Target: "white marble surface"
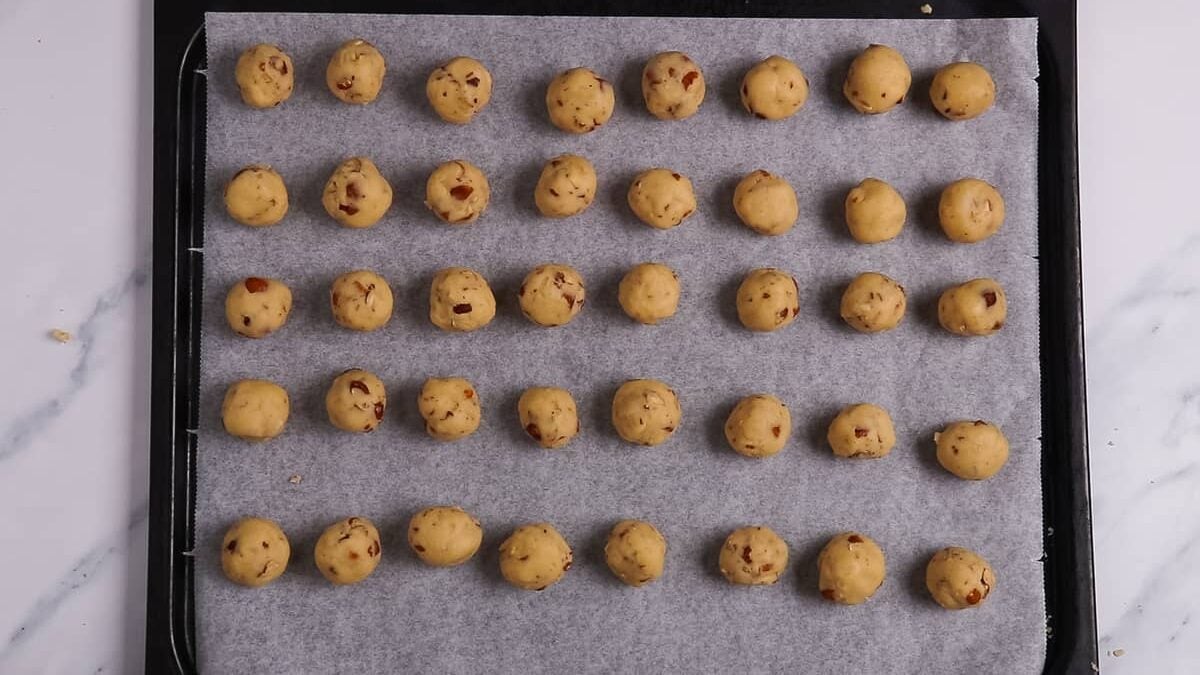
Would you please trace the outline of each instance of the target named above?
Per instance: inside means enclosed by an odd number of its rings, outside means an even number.
[[[4,386],[0,391],[0,673],[126,673],[142,669],[148,445],[151,31],[149,1],[4,0],[0,10],[0,204],[1,370]],[[1189,56],[1200,6],[1185,0],[1135,4],[1120,0],[1086,1],[1080,15],[1080,129],[1090,430],[1101,663],[1104,673],[1200,673],[1200,469],[1200,364],[1193,354],[1194,337],[1200,330],[1200,211],[1190,205],[1200,143],[1195,127],[1200,95]],[[69,330],[74,339],[61,345],[47,335],[52,327]]]

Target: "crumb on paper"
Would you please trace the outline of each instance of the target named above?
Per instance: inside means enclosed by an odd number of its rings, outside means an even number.
[[[300,485],[303,479],[302,476],[298,474],[293,474],[288,480],[288,482],[294,485]]]
[[[1117,649],[1116,649],[1111,652],[1112,656],[1116,657],[1120,657],[1124,655],[1126,653],[1124,649],[1119,648]]]
[[[928,3],[921,5],[919,9],[921,13],[927,15],[931,15],[933,11],[932,5]]]
[[[55,328],[49,331],[49,335],[58,342],[64,344],[69,342],[72,338],[71,333],[61,329]]]

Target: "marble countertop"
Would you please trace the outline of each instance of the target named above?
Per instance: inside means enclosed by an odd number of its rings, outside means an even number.
[[[142,663],[147,530],[150,307],[151,3],[134,0],[86,2],[11,0],[0,5],[0,61],[9,73],[0,97],[0,199],[5,206],[0,246],[0,315],[7,317],[1,330],[0,371],[5,377],[0,404],[0,673],[122,673],[139,671]],[[1124,1],[1083,2],[1079,22],[1080,136],[1088,387],[1100,664],[1105,673],[1200,673],[1200,543],[1200,369],[1192,353],[1200,321],[1200,213],[1186,203],[1200,148],[1194,121],[1200,98],[1188,56],[1200,7],[1185,0],[1166,0],[1133,9]],[[60,344],[50,330],[68,330],[72,339]]]

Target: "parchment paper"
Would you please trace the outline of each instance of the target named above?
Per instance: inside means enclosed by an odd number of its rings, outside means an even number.
[[[206,673],[592,672],[1019,673],[1041,671],[1044,647],[1036,235],[1036,21],[1030,20],[937,21],[656,19],[210,14],[203,362],[195,553],[198,662]],[[846,608],[823,602],[816,590],[815,556],[829,535],[856,528],[878,540],[888,556],[888,580],[868,604]],[[252,514],[278,519],[294,545],[288,573],[264,590],[241,589],[221,577],[218,552],[223,531],[238,517]],[[559,584],[540,594],[513,589],[499,577],[496,547],[515,525],[551,520],[575,548],[577,563]],[[659,377],[678,389],[684,411],[683,426],[666,445],[647,449],[620,443],[607,420],[611,396],[623,379]],[[375,228],[356,232],[338,227],[319,206],[322,185],[338,161],[357,153],[372,156],[395,187],[395,205]],[[487,535],[478,557],[458,569],[422,567],[406,547],[406,522],[414,511],[432,504],[460,504],[481,518]],[[427,321],[427,284],[436,268],[465,264],[486,274],[501,301],[496,322],[473,335],[442,334]],[[557,71],[580,64],[595,68],[617,86],[617,111],[608,126],[583,138],[564,134],[546,120],[543,89]],[[900,48],[915,74],[908,102],[885,117],[859,116],[839,94],[851,56],[873,41]],[[643,109],[638,80],[645,59],[665,49],[685,49],[703,66],[710,92],[698,115],[684,122],[657,122]],[[358,513],[381,525],[384,555],[376,574],[360,586],[334,588],[313,567],[311,547],[326,524]],[[994,419],[1012,441],[1012,460],[994,480],[961,482],[937,466],[931,435],[947,421]],[[936,198],[944,184],[970,174],[995,183],[1006,198],[1008,219],[999,235],[975,246],[948,243],[936,225]],[[292,393],[292,418],[281,438],[255,446],[223,433],[218,411],[225,386],[240,377],[268,377]],[[437,63],[459,54],[475,55],[489,66],[497,84],[491,105],[468,127],[443,124],[427,109],[423,81]],[[982,609],[946,613],[923,590],[923,570],[930,553],[946,544],[971,547],[994,563],[999,583]],[[783,453],[763,461],[746,460],[727,449],[720,428],[737,398],[760,390],[780,395],[793,410],[794,437]],[[730,529],[755,522],[772,526],[791,546],[791,566],[778,585],[759,588],[731,587],[716,572],[717,548]],[[575,265],[588,281],[589,305],[567,328],[539,329],[519,315],[514,291],[529,268],[551,260]],[[785,123],[756,121],[739,108],[737,90],[746,68],[774,52],[795,59],[813,83],[806,108]],[[422,205],[424,180],[438,162],[461,156],[483,167],[493,185],[492,204],[477,225],[457,229],[438,222]],[[936,298],[945,286],[979,276],[996,276],[1009,292],[1010,321],[994,338],[960,339],[936,327]],[[424,377],[453,375],[474,380],[486,411],[480,432],[460,443],[440,444],[424,435],[414,399]],[[746,270],[769,265],[790,269],[801,283],[801,317],[775,334],[751,335],[736,322],[733,293]],[[230,284],[247,275],[275,276],[293,286],[296,307],[285,329],[262,341],[238,338],[224,325],[223,299]],[[786,237],[761,238],[739,225],[730,203],[736,180],[759,166],[789,178],[802,201],[800,222]],[[603,538],[616,519],[646,518],[662,529],[670,546],[666,576],[641,590],[621,586],[603,564]],[[635,221],[623,199],[632,174],[657,164],[683,172],[696,184],[700,210],[675,231],[656,231]],[[256,231],[231,222],[221,203],[223,185],[238,168],[253,161],[271,163],[287,180],[293,206],[281,226]],[[910,313],[897,331],[871,336],[854,333],[836,315],[841,289],[855,274],[872,269],[893,276],[909,289]],[[905,195],[911,216],[899,239],[873,247],[855,244],[845,232],[841,205],[848,188],[868,175],[887,179]],[[335,275],[358,267],[375,268],[392,283],[397,299],[393,321],[369,335],[341,329],[331,320],[326,292]],[[544,160],[569,150],[594,161],[602,183],[594,206],[564,222],[537,217],[531,193]],[[326,421],[322,398],[331,378],[347,367],[370,368],[390,387],[387,420],[370,436],[341,433]],[[521,390],[532,385],[565,385],[579,401],[584,432],[563,452],[537,450],[522,434],[514,407]],[[616,283],[629,265],[662,260],[680,271],[684,290],[679,316],[655,329],[633,324],[616,304]],[[253,111],[238,101],[232,68],[241,49],[260,41],[279,43],[296,60],[297,92],[278,110]],[[986,64],[998,84],[997,106],[980,120],[953,124],[935,115],[926,96],[935,68],[961,58]],[[836,409],[869,400],[892,411],[899,440],[890,457],[875,461],[834,460],[822,438]],[[367,38],[384,52],[389,68],[381,99],[366,107],[344,106],[324,89],[324,64],[339,42]]]

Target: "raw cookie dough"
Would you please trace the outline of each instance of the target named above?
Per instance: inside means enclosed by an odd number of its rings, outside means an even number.
[[[474,387],[467,379],[456,378],[430,378],[425,381],[418,399],[419,411],[424,420],[427,433],[436,440],[449,441],[458,440],[474,433],[481,423],[481,406],[479,397]]]
[[[609,535],[604,550],[606,563],[614,575],[627,585],[638,587],[658,579],[664,571],[667,543],[661,533],[650,523],[638,520],[622,520],[615,525]]]
[[[726,421],[724,428],[726,438],[731,448],[736,452],[746,457],[757,458],[769,457],[777,453],[786,445],[791,433],[791,417],[787,406],[777,397],[767,394],[754,394],[741,399],[735,406]]]
[[[771,120],[780,120],[788,118],[803,107],[807,99],[809,91],[809,83],[805,75],[795,63],[781,56],[773,55],[753,66],[743,77],[741,89],[741,102],[747,111],[760,119]]]
[[[466,511],[456,506],[437,506],[420,511],[411,518],[408,529],[408,543],[418,558],[428,565],[440,567],[456,566],[465,562],[475,555],[482,542],[483,532],[479,521]]]
[[[871,244],[890,240],[901,234],[906,218],[906,205],[901,195],[890,184],[875,178],[866,178],[848,192],[845,202],[845,220],[851,235],[857,242]]]
[[[1003,327],[1007,314],[1007,306],[1006,295],[998,282],[989,278],[978,278],[949,288],[941,295],[938,305],[938,316],[940,325],[949,332],[965,336],[984,336],[993,334]]]
[[[369,270],[357,270],[345,274],[335,279],[331,286],[330,298],[333,317],[338,324],[347,328],[360,331],[372,331],[383,327],[390,319],[393,306],[393,295],[387,282],[378,274]]]
[[[450,267],[438,271],[433,277],[430,294],[430,321],[441,330],[456,332],[469,332],[482,328],[492,321],[496,313],[496,299],[485,278],[476,271],[461,267]]]
[[[234,175],[226,187],[224,194],[224,199],[227,211],[231,218],[242,224],[254,227],[261,227],[273,225],[281,221],[286,214],[289,206],[288,192],[281,176],[269,166],[264,164],[253,164],[243,168]]]
[[[352,157],[342,162],[332,173],[325,186],[321,202],[328,215],[343,226],[351,228],[367,228],[379,221],[391,206],[393,195],[391,186],[371,160],[365,157]]]
[[[847,287],[842,296],[840,306],[840,314],[843,320],[854,329],[866,333],[876,333],[891,330],[900,324],[904,316],[907,302],[904,288],[891,278],[877,272],[869,272],[858,275]]]
[[[518,412],[521,426],[529,436],[543,448],[554,449],[564,447],[581,429],[575,401],[569,391],[559,388],[535,387],[525,390],[518,402]]]
[[[766,332],[773,331],[788,325],[794,321],[799,312],[798,284],[792,276],[775,268],[761,268],[752,271],[744,278],[737,291],[736,301],[739,320],[748,329],[758,332]]]
[[[444,121],[456,124],[467,124],[489,103],[492,91],[493,83],[491,74],[482,63],[469,57],[459,56],[434,69],[427,79],[426,92],[430,105],[438,116]]]
[[[328,419],[334,426],[346,431],[359,432],[369,432],[374,430],[383,419],[387,400],[385,387],[382,381],[371,372],[360,369],[350,369],[335,378],[326,394],[325,402]]]
[[[935,553],[929,561],[926,571],[926,586],[935,601],[945,609],[958,610],[978,606],[986,599],[996,584],[995,574],[990,564],[983,558],[973,551],[958,547],[947,547]]]
[[[373,523],[364,517],[351,517],[328,526],[315,545],[314,558],[316,566],[327,580],[336,585],[345,585],[361,582],[373,573],[381,558],[380,534]]]
[[[385,57],[371,44],[361,39],[353,39],[341,45],[332,56],[326,70],[326,83],[333,95],[344,102],[352,104],[367,104],[374,100],[380,92],[386,69]]]
[[[613,88],[609,82],[590,69],[584,68],[572,68],[555,77],[548,86],[546,96],[546,105],[550,120],[555,126],[564,131],[577,134],[587,133],[599,128],[611,118],[615,104]]]
[[[546,264],[534,268],[524,279],[518,291],[520,308],[525,316],[531,321],[541,326],[549,327],[565,325],[575,318],[582,309],[586,298],[586,293],[583,278],[576,270],[566,265],[556,264]]]
[[[235,382],[226,390],[222,405],[222,419],[224,428],[229,434],[249,441],[262,441],[276,437],[283,431],[289,416],[290,404],[287,392],[280,386],[270,381],[258,379],[246,379]]]
[[[993,105],[996,93],[995,84],[987,70],[978,64],[971,62],[960,62],[946,65],[937,71],[930,87],[930,100],[939,113],[951,120],[968,120],[981,116]]]
[[[585,210],[594,200],[597,188],[597,175],[591,162],[581,156],[570,154],[564,154],[551,159],[544,167],[534,190],[535,205],[542,215],[554,218],[563,218],[575,215]]]
[[[1005,216],[1005,204],[1003,198],[995,187],[981,180],[973,178],[963,178],[948,185],[941,194],[939,202],[939,220],[942,228],[947,237],[955,242],[972,243],[984,240],[996,233],[1003,223]]]
[[[225,313],[227,321],[232,330],[242,336],[253,338],[262,338],[282,328],[288,319],[292,303],[292,295],[290,289],[284,284],[276,279],[256,277],[248,277],[233,285],[226,296]]]
[[[962,479],[973,480],[984,480],[997,474],[1009,459],[1009,443],[998,426],[981,420],[955,422],[934,434],[938,461],[946,470]]]
[[[288,539],[277,523],[267,519],[248,517],[235,522],[225,534],[222,544],[221,559],[222,568],[227,578],[240,585],[251,587],[259,587],[269,584],[285,572],[290,556],[290,547]]]
[[[902,55],[894,49],[884,45],[872,44],[851,62],[843,87],[843,93],[849,102],[861,113],[872,114],[884,113],[903,102],[912,80],[911,72]]]
[[[676,51],[658,53],[644,65],[642,81],[642,91],[647,110],[659,120],[682,120],[694,115],[703,101],[706,91],[705,79],[700,66],[684,53]]]
[[[620,306],[629,317],[642,324],[653,325],[676,314],[681,292],[677,273],[668,266],[657,263],[641,263],[630,269],[621,280],[618,289],[618,298]]]
[[[490,197],[490,188],[487,178],[479,168],[464,160],[452,160],[439,165],[427,179],[425,205],[443,221],[452,224],[467,224],[476,221],[483,213],[488,205]]]
[[[819,554],[817,563],[819,576],[818,587],[822,596],[829,601],[847,605],[861,604],[870,598],[884,582],[886,571],[885,555],[875,541],[865,535],[855,532],[847,532],[836,535],[823,548]]]
[[[879,406],[867,403],[859,403],[847,407],[840,411],[828,427],[827,438],[835,456],[855,458],[860,457],[877,458],[886,456],[897,442],[892,421],[887,411]]]
[[[277,106],[288,99],[292,93],[294,85],[294,74],[292,59],[276,46],[268,44],[258,44],[246,50],[239,56],[235,69],[235,78],[243,101],[251,107],[260,109]]]
[[[682,413],[678,397],[674,391],[663,382],[651,379],[636,379],[627,381],[619,387],[612,401],[612,423],[619,436],[627,442],[649,446],[661,444],[671,437],[681,423]]]
[[[785,233],[792,229],[798,217],[798,203],[795,191],[786,180],[761,169],[750,173],[741,180],[736,187],[733,198],[733,206],[742,223],[759,234],[775,236]]]
[[[637,175],[631,183],[627,197],[629,205],[637,217],[647,224],[658,229],[669,229],[677,226],[695,211],[697,204],[691,181],[686,176],[666,168],[652,168]]]
[[[550,523],[532,523],[517,528],[500,546],[500,567],[502,575],[511,584],[521,589],[541,591],[557,582],[571,566],[573,559],[572,549],[555,528]]]
[[[722,547],[719,558],[719,570],[730,583],[742,585],[765,585],[774,584],[786,569],[788,561],[788,546],[771,528],[763,526],[750,526],[735,530],[726,539]]]

